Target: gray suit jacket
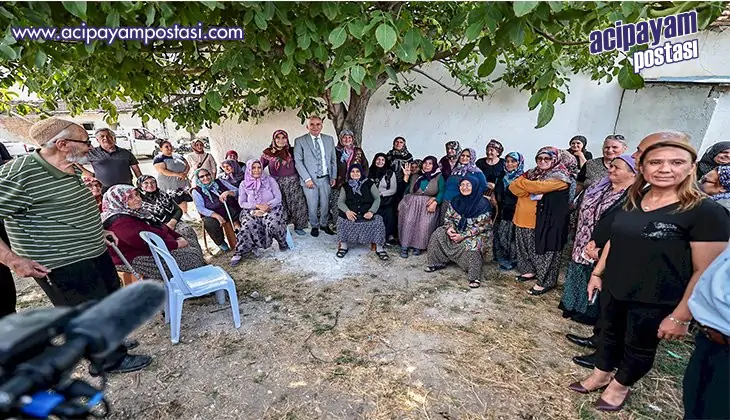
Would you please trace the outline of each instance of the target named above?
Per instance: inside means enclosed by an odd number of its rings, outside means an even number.
[[[314,148],[315,146],[310,134],[308,133],[295,139],[294,144],[294,153],[295,167],[300,177],[300,184],[304,186],[307,179],[315,180],[317,175],[317,167],[318,169],[317,159]],[[326,163],[328,167],[327,169],[330,180],[336,179],[337,173],[337,167],[335,145],[333,137],[320,133],[320,140],[324,146]]]

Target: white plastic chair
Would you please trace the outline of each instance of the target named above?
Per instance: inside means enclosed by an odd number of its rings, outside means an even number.
[[[209,265],[182,272],[161,238],[152,232],[139,232],[141,238],[149,245],[156,264],[165,282],[168,294],[165,309],[165,322],[171,324],[171,340],[175,345],[179,341],[183,302],[187,298],[203,296],[215,292],[218,303],[225,304],[225,298],[224,291],[227,292],[231,305],[235,328],[240,328],[240,314],[235,284],[227,272],[220,267]],[[164,259],[172,275],[169,279],[160,258]]]

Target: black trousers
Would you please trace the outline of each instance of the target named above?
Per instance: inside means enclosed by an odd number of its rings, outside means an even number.
[[[604,290],[599,297],[601,306],[601,310],[598,327],[600,332],[597,348],[595,365],[599,370],[610,372],[614,369],[618,369],[615,377],[616,381],[625,386],[632,386],[650,371],[653,365],[659,340],[657,336],[658,328],[664,318],[673,312],[675,305],[658,305],[627,301],[622,301],[614,298],[608,291]]]
[[[10,269],[7,266],[0,264],[0,318],[15,313],[16,309],[16,289],[13,276]],[[10,245],[4,225],[0,220],[0,237],[10,248]]]
[[[383,219],[386,230],[386,239],[392,236],[395,237],[397,234],[397,219],[396,208],[390,203],[385,206],[381,205],[377,212]]]
[[[686,370],[683,382],[683,398],[685,411],[684,419],[688,420],[701,419],[730,419],[730,358],[730,345],[721,345],[710,340],[700,331],[696,336],[695,348]]]
[[[205,230],[209,235],[217,246],[219,246],[224,243],[225,237],[223,229],[219,222],[215,218],[206,216],[201,216]],[[231,214],[234,223],[239,221],[240,211]],[[223,218],[228,221],[227,215]]]

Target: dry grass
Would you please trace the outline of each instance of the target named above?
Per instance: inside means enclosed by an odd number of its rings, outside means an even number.
[[[596,395],[582,396],[568,391],[567,384],[590,373],[571,363],[570,358],[582,351],[563,339],[566,332],[588,334],[588,329],[562,319],[557,308],[558,292],[534,299],[525,293],[527,287],[486,265],[482,289],[469,290],[461,271],[454,267],[432,274],[422,273],[423,258],[396,259],[384,264],[372,256],[347,255],[352,259],[362,258],[367,269],[361,274],[329,283],[308,281],[312,273],[282,271],[279,262],[247,260],[231,271],[239,291],[243,327],[234,331],[229,313],[208,298],[185,303],[181,344],[170,345],[168,328],[157,318],[135,334],[143,344],[141,351],[155,356],[154,364],[142,372],[111,377],[108,397],[112,404],[112,418],[144,419],[201,418],[232,418],[297,419],[313,418],[422,419],[579,419],[672,419],[681,417],[681,377],[692,347],[684,342],[661,348],[655,369],[638,385],[626,411],[616,415],[603,415],[591,408]],[[253,289],[262,294],[259,299],[248,298]],[[682,361],[668,354],[667,349],[680,356]],[[226,261],[214,259],[214,263],[224,265]],[[274,297],[266,304],[264,296]]]

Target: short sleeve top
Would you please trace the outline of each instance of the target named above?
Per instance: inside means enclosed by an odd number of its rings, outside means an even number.
[[[178,173],[183,173],[187,163],[181,155],[173,153],[170,157],[163,154],[159,154],[154,158],[153,163],[154,164],[164,163],[167,170]],[[181,190],[189,187],[189,182],[185,179],[181,179],[177,177],[158,174],[157,179],[158,183],[158,187],[160,190],[168,192]]]

